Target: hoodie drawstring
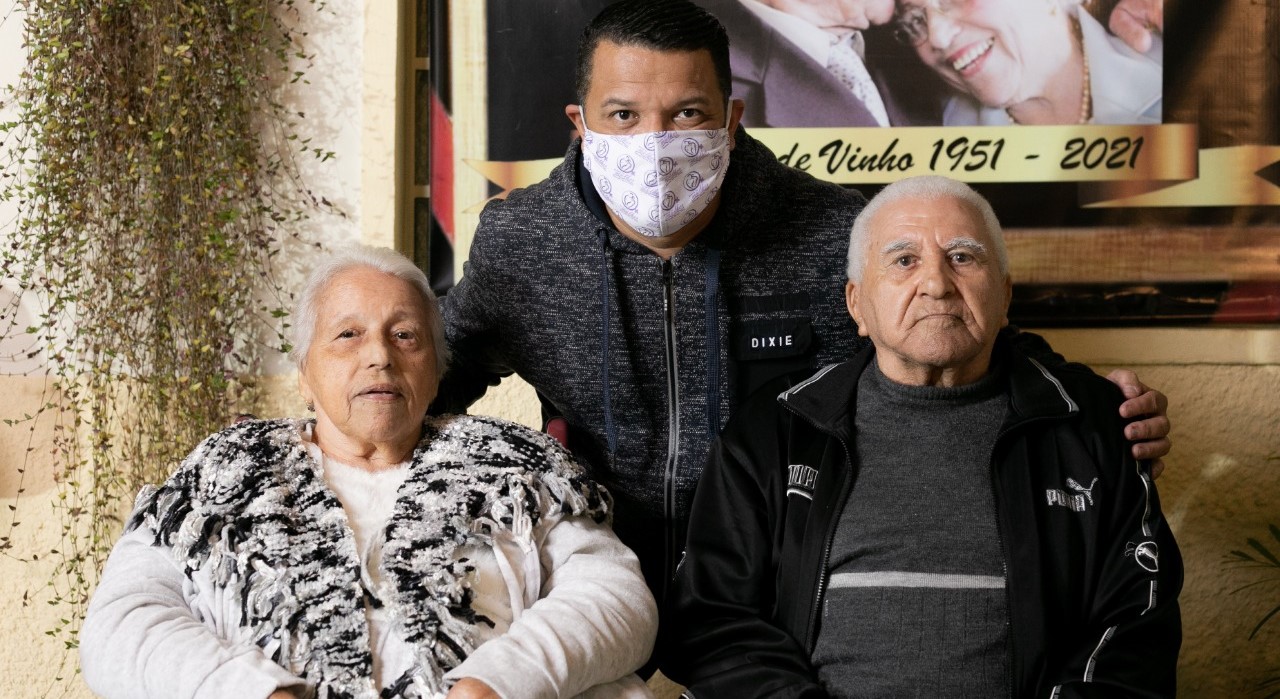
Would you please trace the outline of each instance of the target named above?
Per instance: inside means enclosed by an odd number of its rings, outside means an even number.
[[[705,296],[707,371],[707,406],[708,436],[711,441],[718,436],[720,417],[720,333],[717,301],[721,255],[720,249],[709,247],[707,251]]]
[[[601,263],[601,326],[602,330],[601,353],[601,377],[603,388],[603,401],[604,423],[609,453],[612,455],[616,453],[617,443],[617,432],[613,417],[609,371],[610,357],[610,288],[611,284],[610,263],[610,245],[607,231],[601,230],[599,234],[602,242]]]
[[[712,441],[718,436],[720,419],[720,329],[718,299],[721,251],[715,248],[707,248],[706,279],[704,294],[706,322],[707,408],[708,436]],[[611,340],[610,288],[611,277],[609,256],[611,251],[607,231],[600,231],[601,245],[601,356],[600,374],[602,383],[604,424],[610,455],[616,453],[617,443],[617,432],[612,409],[612,395],[609,367]]]

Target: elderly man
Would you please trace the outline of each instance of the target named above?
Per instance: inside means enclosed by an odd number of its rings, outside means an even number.
[[[649,586],[661,601],[682,550],[689,507],[710,444],[740,401],[769,379],[851,356],[860,344],[834,292],[844,273],[831,251],[841,247],[864,200],[860,195],[781,165],[770,151],[737,127],[745,105],[731,98],[728,39],[716,17],[685,0],[628,0],[609,6],[587,26],[578,50],[577,102],[564,110],[582,136],[546,180],[485,207],[462,279],[443,301],[446,332],[454,359],[436,407],[460,411],[504,376],[516,372],[537,390],[547,417],[566,421],[570,450],[588,461],[616,498],[615,531],[638,554]],[[1169,451],[1162,396],[1146,389],[1128,372],[1126,415],[1161,413],[1131,427],[1140,458],[1156,458]],[[1042,362],[1062,361],[1046,349]]]
[[[1105,696],[1173,696],[1181,628],[1177,598],[1183,580],[1179,552],[1164,520],[1146,464],[1134,460],[1124,440],[1116,386],[1075,367],[1047,367],[1003,338],[1012,287],[999,225],[987,202],[966,186],[938,176],[896,182],[871,201],[854,226],[848,257],[847,308],[872,345],[845,363],[830,366],[783,392],[761,392],[736,414],[714,449],[695,499],[686,556],[677,578],[666,641],[660,643],[666,674],[688,684],[696,697]]]
[[[885,32],[865,32],[871,27],[890,23],[894,13],[894,0],[697,0],[723,23],[729,34],[734,96],[745,100],[744,125],[751,127],[854,127],[923,124],[941,124],[942,84]]]

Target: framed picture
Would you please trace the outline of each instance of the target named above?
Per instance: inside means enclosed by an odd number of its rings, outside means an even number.
[[[1118,0],[955,0],[932,29],[919,15],[923,0],[870,0],[863,4],[865,32],[832,32],[756,0],[695,0],[721,19],[730,37],[734,97],[746,102],[743,125],[785,163],[871,195],[886,183],[915,174],[943,174],[968,181],[991,200],[1005,227],[1015,285],[1012,319],[1025,326],[1105,326],[1276,323],[1280,316],[1280,3],[1251,1],[1169,4],[1162,27],[1150,25],[1150,41],[1138,51],[1110,31]],[[482,3],[436,2],[432,57],[438,108],[433,117],[432,206],[448,193],[449,245],[456,275],[485,200],[540,180],[560,161],[576,134],[563,109],[576,99],[573,82],[579,33],[608,0],[488,0]]]

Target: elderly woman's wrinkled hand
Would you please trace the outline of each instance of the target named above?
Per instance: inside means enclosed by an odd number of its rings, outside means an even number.
[[[445,699],[499,699],[499,695],[482,681],[470,677],[462,679],[454,685],[447,695]]]

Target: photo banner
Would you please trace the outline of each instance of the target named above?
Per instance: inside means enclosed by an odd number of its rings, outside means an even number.
[[[744,102],[743,127],[785,163],[813,176],[873,195],[884,185],[913,175],[940,174],[970,183],[992,202],[1005,228],[1015,277],[1014,321],[1027,325],[1124,325],[1280,322],[1280,2],[1168,3],[1163,26],[1148,24],[1150,42],[1132,48],[1109,30],[1119,0],[986,0],[952,4],[944,15],[954,33],[943,46],[920,34],[919,0],[897,0],[892,17],[875,16],[866,30],[838,35],[805,25],[803,17],[747,0],[693,0],[717,16],[729,35],[733,98]],[[479,84],[481,109],[454,119],[454,134],[483,133],[484,149],[460,148],[453,168],[486,185],[456,200],[458,215],[476,217],[487,201],[538,182],[563,163],[566,149],[577,136],[563,109],[578,102],[573,82],[580,31],[608,0],[553,0],[536,6],[517,0],[449,4],[477,33],[449,37],[468,72],[455,72],[454,95]],[[836,45],[851,40],[866,73],[831,68]],[[1045,116],[1026,107],[1056,106],[1050,126],[1029,124]],[[848,3],[814,3],[829,14]]]

